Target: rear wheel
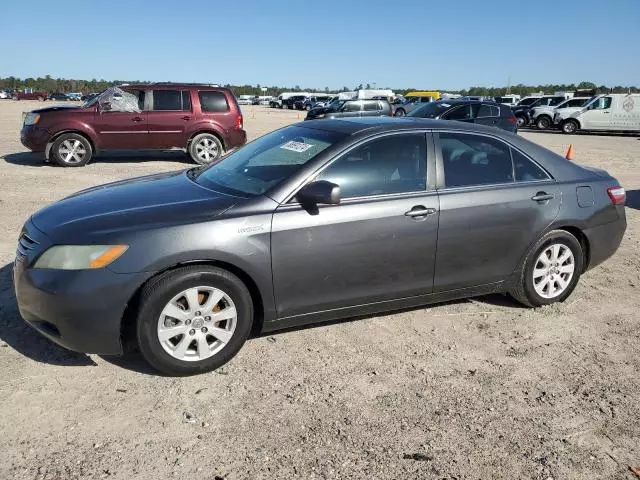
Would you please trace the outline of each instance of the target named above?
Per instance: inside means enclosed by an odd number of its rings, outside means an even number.
[[[79,167],[84,166],[91,160],[93,153],[90,142],[86,138],[78,134],[70,133],[59,136],[54,142],[51,149],[51,155],[54,161],[59,165],[65,167]]]
[[[312,110],[311,109],[311,105],[306,105],[305,109],[308,111]]]
[[[579,128],[579,126],[578,122],[572,119],[571,119],[564,121],[561,128],[562,128],[563,133],[568,134],[573,134],[577,132]]]
[[[394,115],[394,116],[401,117],[406,115],[406,112],[402,109],[397,109]]]
[[[39,96],[38,95],[37,100],[42,102],[46,99],[42,96]]]
[[[517,117],[516,115],[517,121],[517,127],[520,128],[525,127],[527,122],[525,117],[520,115],[518,115]]]
[[[534,246],[518,269],[516,284],[510,293],[517,300],[527,306],[536,307],[565,300],[573,291],[584,268],[584,256],[580,242],[571,234],[563,230],[555,230],[544,235]]]
[[[221,142],[215,135],[208,133],[204,133],[196,136],[191,140],[187,150],[190,158],[195,162],[201,165],[206,165],[214,162],[220,159],[223,153],[223,147]]]
[[[213,370],[225,364],[240,350],[250,333],[253,319],[253,307],[250,294],[243,282],[226,270],[207,266],[194,266],[181,268],[164,274],[143,287],[137,321],[137,337],[141,353],[152,366],[165,374],[178,376],[196,374]]]
[[[541,130],[544,130],[549,128],[551,124],[551,120],[548,116],[544,115],[542,115],[537,119],[536,124],[537,128]]]

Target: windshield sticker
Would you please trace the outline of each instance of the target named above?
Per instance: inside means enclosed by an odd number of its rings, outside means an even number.
[[[315,145],[299,142],[293,141],[289,141],[281,146],[280,148],[300,153],[304,152],[313,147]]]

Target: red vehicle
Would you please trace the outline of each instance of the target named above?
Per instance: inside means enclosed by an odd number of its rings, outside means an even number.
[[[48,93],[40,91],[41,92],[29,90],[21,91],[14,91],[12,96],[13,100],[34,100],[45,101],[48,97]]]
[[[194,161],[200,164],[207,164],[217,161],[225,152],[246,144],[246,133],[243,127],[243,117],[232,92],[226,88],[197,84],[146,84],[112,87],[79,107],[57,106],[32,111],[26,115],[21,133],[21,142],[29,149],[36,152],[44,152],[46,159],[62,166],[77,167],[86,165],[94,155],[104,150],[115,149],[155,149],[162,150],[174,147],[183,148]]]

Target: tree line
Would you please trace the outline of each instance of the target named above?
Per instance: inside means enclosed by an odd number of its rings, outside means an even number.
[[[498,87],[473,86],[468,89],[456,90],[420,87],[416,88],[389,88],[398,93],[405,93],[418,90],[434,90],[465,95],[502,96],[509,93],[513,94],[526,95],[536,92],[552,93],[558,91],[573,91],[577,89],[586,89],[595,90],[599,93],[640,93],[640,88],[635,86],[615,86],[597,85],[592,82],[583,81],[577,84],[560,84],[528,85],[520,84],[512,86]],[[44,77],[30,78],[21,78],[12,76],[0,78],[0,89],[22,90],[26,88],[31,88],[36,91],[57,92],[80,92],[85,93],[100,92],[108,87],[125,83],[137,84],[152,83],[138,80],[114,80],[94,79],[88,80],[53,78],[50,74]],[[336,91],[328,87],[320,88],[303,88],[299,85],[285,87],[277,86],[245,85],[235,85],[227,84],[223,86],[231,89],[235,95],[277,95],[284,91],[309,91],[330,93]],[[372,88],[371,83],[357,85],[352,88],[344,86],[339,91],[357,90],[364,88]],[[385,89],[390,87],[376,87]],[[261,90],[266,87],[266,91]]]

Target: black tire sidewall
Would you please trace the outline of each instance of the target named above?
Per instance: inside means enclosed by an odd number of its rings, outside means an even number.
[[[563,133],[567,134],[571,134],[575,133],[578,129],[576,122],[575,122],[571,120],[566,120],[568,121],[565,121],[562,127],[562,129]],[[574,126],[573,130],[569,131],[566,130],[565,127],[570,124],[574,125]]]
[[[235,276],[224,270],[205,266],[177,270],[153,285],[151,294],[143,297],[143,303],[140,308],[137,320],[137,340],[142,354],[153,367],[165,374],[175,376],[186,376],[210,371],[220,367],[232,359],[244,344],[251,331],[253,320],[253,306],[250,294],[245,285]],[[164,307],[174,296],[182,291],[195,286],[210,286],[221,289],[231,297],[237,312],[237,325],[231,340],[221,351],[205,360],[194,362],[179,361],[164,350],[157,337],[157,322]]]
[[[405,113],[403,109],[398,109],[395,114],[395,116],[401,117],[406,115],[405,114]]]
[[[548,129],[550,124],[548,117],[542,117],[537,120],[537,125],[538,129],[543,130]]]
[[[189,156],[191,160],[200,165],[209,165],[216,162],[220,160],[224,154],[224,148],[221,141],[213,134],[208,133],[204,133],[195,136],[191,141],[189,145],[188,152]],[[197,143],[198,143],[204,138],[208,138],[218,143],[218,149],[219,153],[218,157],[206,163],[201,162],[197,155],[195,148]]]
[[[531,303],[535,306],[541,306],[563,301],[571,295],[578,282],[584,267],[584,256],[580,242],[574,236],[567,232],[562,231],[558,231],[545,235],[534,247],[531,254],[527,258],[523,274],[524,292]],[[560,296],[550,299],[542,297],[536,292],[533,283],[533,277],[532,273],[538,258],[542,251],[554,243],[560,243],[570,248],[574,257],[575,267],[573,276],[568,287]]]
[[[77,134],[70,133],[68,134],[64,134],[58,137],[53,143],[51,149],[51,156],[56,164],[63,167],[82,167],[88,164],[91,160],[93,156],[93,150],[91,144],[84,136]],[[58,153],[59,145],[66,140],[79,140],[85,148],[87,152],[82,162],[76,163],[68,163],[61,159]]]

